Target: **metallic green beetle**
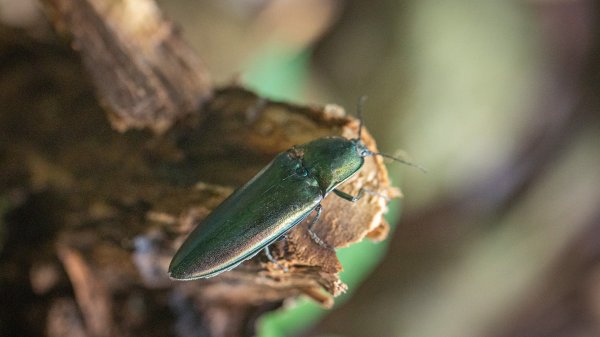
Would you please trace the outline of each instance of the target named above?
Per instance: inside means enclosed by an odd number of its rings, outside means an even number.
[[[337,195],[350,201],[357,201],[362,195],[363,189],[356,197],[340,191],[336,187],[357,173],[364,164],[364,157],[375,155],[389,156],[369,151],[361,141],[362,117],[358,137],[350,140],[342,137],[326,137],[293,147],[288,151],[281,153],[252,179],[225,200],[194,229],[176,253],[169,266],[169,277],[178,280],[191,280],[211,277],[231,269],[265,249],[267,256],[273,261],[268,250],[269,245],[280,238],[316,210],[316,214],[309,225],[309,232],[314,241],[321,245],[327,245],[315,235],[312,228],[321,214],[321,201],[332,191]],[[398,158],[390,158],[403,162]]]

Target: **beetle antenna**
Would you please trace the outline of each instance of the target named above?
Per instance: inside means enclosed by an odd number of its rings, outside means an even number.
[[[382,153],[375,152],[371,152],[372,155],[377,155],[381,156],[385,158],[388,158],[393,160],[404,164],[418,169],[424,173],[427,173],[427,170],[421,166],[417,164],[398,158],[393,156]]]
[[[383,153],[373,152],[366,150],[365,155],[378,155],[404,164],[418,169],[424,173],[427,173],[427,170],[419,165],[399,158],[389,155]],[[368,96],[364,95],[359,98],[357,106],[357,116],[359,119],[360,125],[359,123],[359,128],[357,140],[361,141],[362,137],[363,119],[362,113],[362,109],[366,100]]]
[[[358,137],[356,138],[360,141],[362,138],[361,139],[362,134],[363,122],[362,109],[364,104],[367,99],[367,97],[368,96],[364,95],[360,97],[358,102],[357,105],[357,116],[359,119],[360,124],[359,125]]]

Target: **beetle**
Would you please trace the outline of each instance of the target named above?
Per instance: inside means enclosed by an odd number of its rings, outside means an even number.
[[[308,231],[312,239],[321,246],[328,246],[312,230],[322,211],[321,202],[331,192],[342,198],[353,202],[361,198],[365,190],[361,189],[356,197],[336,189],[338,186],[356,174],[363,166],[365,157],[376,155],[385,156],[412,166],[414,164],[380,153],[370,151],[361,140],[362,126],[361,106],[364,101],[364,96],[357,107],[360,124],[357,138],[351,139],[335,136],[320,138],[304,144],[294,146],[290,149],[277,155],[272,161],[247,183],[235,191],[218,206],[192,231],[173,257],[168,270],[171,279],[180,280],[191,280],[211,277],[234,268],[244,261],[251,258],[263,250],[269,259],[276,264],[269,252],[268,246],[279,239],[284,238],[285,234],[309,216],[312,212],[316,212],[309,225]]]

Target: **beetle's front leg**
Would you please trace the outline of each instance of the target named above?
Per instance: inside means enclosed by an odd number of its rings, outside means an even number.
[[[313,228],[315,224],[321,215],[322,207],[320,204],[315,209],[317,213],[313,219],[311,221],[308,227],[308,232],[314,242],[321,246],[325,248],[333,249],[333,247],[324,242],[313,230]]]
[[[385,195],[381,194],[377,192],[362,188],[361,188],[356,196],[354,196],[334,188],[333,192],[338,196],[342,198],[351,202],[355,202],[362,198],[364,195],[364,193],[368,193],[383,198],[387,201],[390,201],[389,197]]]
[[[354,196],[351,195],[345,192],[335,189],[333,191],[336,195],[342,198],[351,202],[355,202],[362,198],[363,195],[365,190],[362,187],[359,191],[358,195]]]

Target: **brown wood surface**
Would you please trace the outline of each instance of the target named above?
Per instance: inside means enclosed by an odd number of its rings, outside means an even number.
[[[272,249],[275,258],[290,269],[285,273],[261,254],[233,270],[209,279],[190,282],[171,282],[166,272],[170,259],[189,231],[238,186],[250,179],[277,153],[297,144],[328,135],[357,136],[358,122],[336,106],[310,107],[270,101],[236,85],[213,90],[201,62],[157,9],[148,11],[149,20],[132,20],[144,25],[133,27],[131,17],[120,17],[134,6],[155,4],[147,1],[46,1],[62,40],[36,40],[14,30],[0,29],[0,57],[4,76],[0,78],[0,99],[3,109],[0,119],[0,181],[4,234],[0,254],[0,294],[3,299],[1,332],[24,331],[52,336],[159,336],[172,335],[249,336],[254,334],[254,321],[264,312],[279,307],[284,301],[304,294],[326,306],[333,304],[333,298],[347,289],[338,277],[342,267],[334,252],[312,242],[303,223],[290,232],[287,242],[277,242]],[[386,236],[388,227],[382,217],[388,201],[378,196],[368,195],[355,204],[330,196],[323,202],[324,212],[315,232],[333,247],[345,247],[366,237],[379,241]],[[390,186],[381,157],[368,157],[363,170],[341,188],[354,195],[362,186],[393,199],[400,192]],[[377,147],[367,131],[362,139],[374,151]],[[78,52],[70,51],[65,40]]]

